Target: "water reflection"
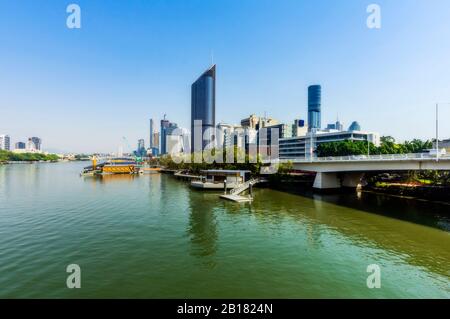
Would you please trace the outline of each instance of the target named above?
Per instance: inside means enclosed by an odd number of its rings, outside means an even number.
[[[189,223],[188,232],[192,245],[191,254],[198,257],[214,256],[217,250],[217,241],[218,237],[217,224],[215,209],[219,201],[218,195],[213,193],[204,192],[193,190],[189,190],[189,206],[188,210],[189,218]],[[209,260],[207,263],[214,265],[214,261]]]
[[[446,220],[429,213],[436,209],[439,213],[441,205],[434,205],[430,203],[417,203],[394,197],[387,198],[383,195],[362,193],[360,198],[355,194],[323,195],[294,195],[272,190],[257,190],[253,206],[265,212],[266,216],[276,220],[282,218],[306,227],[311,243],[317,246],[321,244],[320,238],[324,234],[336,233],[342,235],[344,240],[349,241],[356,246],[379,250],[387,254],[395,255],[410,264],[426,268],[442,275],[449,276],[450,262],[450,242],[449,233],[428,225],[436,226],[440,221],[447,224]],[[405,222],[400,219],[415,220],[415,222]],[[399,215],[404,218],[395,218]],[[412,216],[406,217],[410,212]],[[430,207],[429,211],[424,207]],[[422,220],[425,224],[419,224]]]
[[[96,183],[108,183],[117,182],[121,183],[126,182],[130,183],[134,181],[135,179],[140,177],[140,176],[132,174],[103,174],[105,175],[85,176],[81,176],[81,177],[85,182]]]

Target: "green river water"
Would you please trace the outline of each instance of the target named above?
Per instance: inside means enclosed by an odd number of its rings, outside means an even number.
[[[162,174],[135,176],[80,177],[79,172],[87,163],[56,163],[52,164],[20,164],[0,166],[0,298],[11,298],[293,298],[450,298],[450,206],[446,205],[367,193],[331,195],[297,195],[270,189],[254,189],[254,203],[240,204],[219,199],[217,193],[208,193],[192,190],[187,183]],[[66,266],[77,263],[81,269],[81,289],[67,289],[66,284]],[[381,289],[369,289],[366,284],[369,264],[378,264],[381,270]]]

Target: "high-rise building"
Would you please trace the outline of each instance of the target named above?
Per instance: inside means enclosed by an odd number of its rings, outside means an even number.
[[[249,117],[242,120],[241,121],[241,126],[245,128],[259,129],[259,125],[260,119],[259,117],[253,114],[249,116]]]
[[[175,129],[167,135],[166,139],[167,151],[166,149],[167,154],[174,155],[175,155],[186,152],[186,148],[189,143],[190,143],[189,139],[190,135],[188,130],[184,128],[175,127]]]
[[[339,131],[343,131],[344,129],[343,124],[338,120],[337,120],[335,125],[335,129]]]
[[[145,148],[145,143],[144,139],[139,139],[138,142],[138,148],[137,148],[138,150],[144,148]]]
[[[275,119],[268,117],[260,117],[253,114],[246,118],[241,120],[241,126],[244,128],[248,128],[258,130],[265,127],[279,124],[279,121]]]
[[[5,150],[10,151],[10,136],[8,135],[0,135],[0,150]]]
[[[154,147],[153,143],[154,137],[154,123],[153,119],[150,119],[150,128],[149,143],[149,147],[150,149]]]
[[[167,119],[166,121],[166,116],[165,114],[163,120],[161,120],[160,135],[160,154],[164,155],[165,153],[166,155],[166,141],[167,129],[169,126],[170,123]]]
[[[30,139],[29,137],[27,144],[26,149],[30,151],[40,151],[41,149],[42,141],[40,138],[36,137],[31,137]]]
[[[145,147],[145,143],[144,139],[140,139],[138,140],[137,151],[136,149],[135,154],[136,156],[140,156],[142,157],[146,156],[147,151],[146,151]]]
[[[235,129],[234,125],[219,123],[218,125],[217,123],[216,142],[216,147],[221,148],[227,148],[233,145],[233,137]]]
[[[195,151],[202,151],[207,145],[211,145],[214,141],[215,117],[215,109],[216,69],[216,65],[214,65],[206,71],[192,84],[191,91],[191,149]],[[200,139],[200,137],[196,136],[196,126],[195,121],[201,121],[201,126],[202,138],[201,149],[198,149],[200,145],[194,145],[195,138]],[[208,130],[209,134],[205,134]]]
[[[298,119],[300,120],[294,120],[294,124],[292,126],[292,136],[294,137],[298,136],[302,136],[306,134],[308,130],[308,126],[306,124],[305,126],[305,121],[302,119]]]
[[[167,121],[166,116],[164,116],[164,118],[161,122],[161,129],[160,133],[161,137],[161,144],[160,142],[161,147],[160,154],[164,155],[168,153],[167,144],[167,137],[172,134],[174,130],[178,129],[178,125],[175,123],[171,123],[168,119]]]
[[[160,141],[160,133],[158,132],[154,132],[153,135],[152,148],[156,148],[159,149],[160,144],[159,139]]]
[[[321,85],[313,85],[308,87],[308,121],[309,131],[320,130],[321,126]]]
[[[26,143],[22,142],[19,142],[15,143],[15,149],[19,150],[23,150],[26,149]]]

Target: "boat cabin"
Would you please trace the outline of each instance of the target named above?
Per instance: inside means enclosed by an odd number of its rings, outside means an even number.
[[[231,189],[237,187],[242,184],[246,182],[249,178],[251,172],[247,170],[201,170],[201,179],[196,181],[191,181],[191,186],[198,188],[209,189],[225,189],[225,180],[227,189]]]

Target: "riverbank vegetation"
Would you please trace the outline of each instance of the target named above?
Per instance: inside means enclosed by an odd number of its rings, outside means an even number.
[[[397,154],[420,153],[432,148],[433,146],[431,141],[424,141],[416,139],[402,143],[397,143],[393,137],[387,136],[383,136],[381,139],[381,143],[378,147],[371,143],[364,141],[344,141],[324,143],[317,146],[317,156],[320,157],[341,156],[358,155],[366,155],[369,153],[370,155]]]
[[[365,178],[369,185],[375,187],[384,187],[396,185],[399,186],[411,187],[424,186],[428,186],[432,187],[435,186],[439,187],[444,186],[450,186],[450,171],[441,171],[427,170],[425,171],[411,171],[403,172],[377,173],[367,173]]]
[[[10,162],[19,162],[23,161],[23,162],[46,161],[56,161],[60,158],[57,155],[53,154],[31,153],[16,153],[8,151],[2,150],[0,150],[0,163],[3,162],[3,163]]]
[[[189,155],[172,157],[171,155],[165,155],[160,157],[157,164],[158,164],[168,169],[175,170],[185,170],[197,175],[203,170],[215,169],[232,170],[250,170],[253,176],[259,174],[261,166],[261,161],[260,157],[251,157],[242,150],[237,147],[234,147],[233,161],[227,160],[229,152],[233,152],[233,149],[223,150],[214,149],[204,154],[200,152],[191,154]]]
[[[450,171],[435,171],[429,170],[427,171],[390,172],[388,173],[366,173],[365,178],[367,184],[364,189],[392,195],[405,196],[435,201],[450,202],[450,198],[448,195],[450,192]]]

